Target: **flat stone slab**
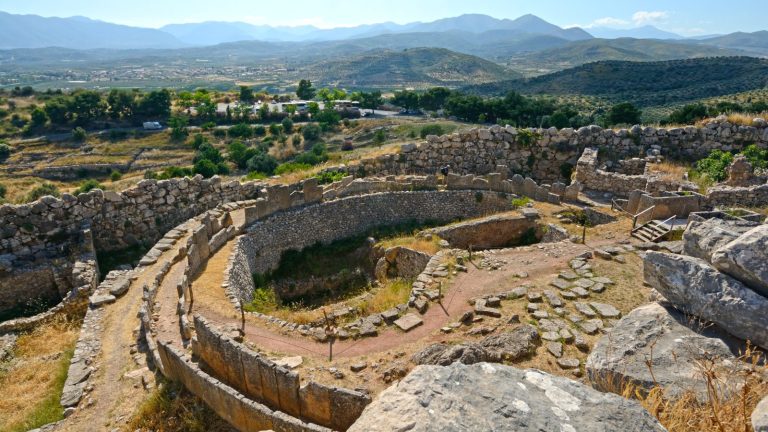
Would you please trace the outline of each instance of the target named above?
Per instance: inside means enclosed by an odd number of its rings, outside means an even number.
[[[532,314],[535,319],[542,319],[549,318],[549,313],[545,311],[541,310],[536,310],[538,311],[534,311],[533,314]]]
[[[512,290],[507,292],[506,294],[506,298],[512,300],[520,298],[526,296],[528,292],[528,288],[523,286],[515,288]]]
[[[410,313],[394,321],[394,324],[402,330],[407,332],[423,324],[423,320],[419,317],[412,313]]]
[[[549,332],[545,332],[541,334],[541,339],[547,341],[560,341],[560,336],[558,332],[551,331]]]
[[[564,298],[567,300],[574,300],[578,298],[578,296],[574,293],[570,291],[563,291],[561,294],[563,298]]]
[[[613,306],[608,304],[595,302],[591,302],[590,305],[601,317],[606,318],[617,318],[621,317],[621,312]]]
[[[563,354],[563,347],[562,343],[558,342],[548,342],[546,345],[547,351],[552,355],[557,358],[561,358]]]
[[[559,277],[563,279],[568,281],[572,281],[578,279],[579,277],[577,274],[572,271],[562,271],[559,275]]]
[[[95,295],[90,297],[90,303],[91,307],[99,307],[103,305],[113,303],[116,301],[116,297],[112,295]]]
[[[575,287],[570,291],[580,298],[586,298],[590,296],[589,291],[583,288],[579,287]]]
[[[280,366],[290,369],[294,369],[300,366],[303,362],[303,357],[299,356],[293,356],[291,357],[286,357],[275,360],[274,359],[274,363]]]
[[[127,279],[118,279],[109,290],[110,294],[116,297],[119,297],[125,294],[128,290],[130,286],[130,280],[126,278]]]
[[[596,284],[589,288],[590,291],[596,293],[600,293],[604,292],[606,288],[604,284],[600,283],[594,283]]]
[[[578,280],[574,283],[577,287],[586,288],[584,289],[589,288],[595,284],[594,280],[583,278]]]
[[[577,369],[580,365],[580,363],[578,359],[570,358],[561,358],[557,360],[558,367],[559,366],[563,369]]]
[[[596,283],[600,283],[606,285],[611,285],[615,284],[615,282],[609,278],[605,277],[594,277],[593,276],[592,281]]]
[[[385,311],[380,314],[383,320],[387,322],[392,322],[397,319],[400,313],[398,309],[396,308],[392,308]]]
[[[560,290],[564,290],[571,286],[571,285],[572,284],[565,280],[558,278],[550,282],[550,285]]]
[[[543,294],[546,298],[548,303],[554,308],[558,308],[563,306],[564,304],[562,299],[556,293],[552,291],[547,290],[543,292]]]
[[[577,326],[585,333],[591,335],[596,334],[599,330],[600,329],[598,325],[589,319],[588,321],[584,321],[577,323]]]

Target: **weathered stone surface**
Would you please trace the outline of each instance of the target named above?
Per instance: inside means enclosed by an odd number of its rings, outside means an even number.
[[[612,305],[596,302],[591,302],[590,305],[602,318],[618,318],[621,316],[621,312]]]
[[[762,296],[731,277],[719,272],[703,260],[686,256],[666,254],[655,252],[648,252],[645,259],[644,272],[645,280],[674,305],[681,310],[717,324],[722,328],[735,336],[752,342],[764,348],[768,348],[768,299]]]
[[[387,389],[365,409],[362,415],[350,428],[349,432],[436,431],[448,432],[471,431],[572,431],[588,432],[626,430],[629,424],[635,432],[658,432],[666,430],[637,403],[612,394],[598,392],[574,381],[533,370],[523,370],[501,365],[483,363],[467,366],[457,362],[448,367],[432,366],[419,366],[398,384]]]
[[[577,369],[580,365],[580,363],[578,359],[572,358],[561,358],[557,360],[558,367],[559,366],[563,369]]]
[[[488,355],[487,359],[492,362],[511,361],[516,361],[534,352],[539,340],[539,334],[535,327],[526,324],[518,327],[510,331],[487,337],[478,344],[486,350]]]
[[[757,405],[754,411],[751,416],[751,420],[754,432],[768,432],[768,395]]]
[[[684,254],[710,261],[714,251],[734,240],[757,225],[756,223],[744,221],[736,221],[714,218],[703,221],[692,221],[683,236],[683,250]]]
[[[656,382],[663,387],[667,396],[675,398],[688,390],[693,390],[702,401],[706,396],[706,383],[696,365],[700,360],[717,359],[721,366],[737,361],[728,344],[735,345],[736,341],[725,332],[714,327],[701,324],[671,307],[653,303],[635,309],[623,318],[604,336],[596,343],[587,360],[586,370],[593,387],[602,391],[613,391],[619,385],[631,383],[646,391],[652,389]]]
[[[715,268],[737,279],[764,296],[768,298],[768,225],[761,225],[747,232],[715,251],[712,255],[712,263]]]
[[[485,349],[474,343],[463,343],[458,345],[438,344],[434,344],[429,346],[423,350],[414,354],[411,360],[418,365],[437,365],[446,366],[455,362],[459,362],[465,364],[472,364],[487,361],[487,353]]]
[[[394,321],[394,324],[404,331],[407,332],[423,324],[423,320],[415,314],[410,313]]]

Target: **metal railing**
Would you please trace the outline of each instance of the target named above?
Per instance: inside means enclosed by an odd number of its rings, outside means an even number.
[[[633,216],[633,222],[632,229],[634,230],[639,222],[641,225],[651,220],[652,219],[653,211],[656,206],[654,205]],[[647,217],[649,219],[644,219]],[[640,218],[643,217],[643,219]]]

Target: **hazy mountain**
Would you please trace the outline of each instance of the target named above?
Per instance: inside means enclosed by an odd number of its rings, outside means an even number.
[[[696,43],[710,45],[725,48],[744,50],[753,54],[764,56],[768,56],[768,31],[759,31],[751,33],[738,32],[722,36],[696,41]]]
[[[590,34],[597,38],[609,39],[622,38],[651,39],[684,39],[684,37],[674,33],[661,30],[651,25],[648,25],[629,29],[616,29],[604,27],[594,27],[589,29]]]
[[[768,85],[768,60],[749,57],[710,57],[705,58],[656,62],[630,62],[612,61],[591,63],[539,77],[486,84],[467,87],[466,90],[473,93],[489,95],[502,95],[511,90],[529,94],[572,95],[589,95],[598,96],[617,102],[632,102],[640,106],[652,106],[673,104],[764,88]]]
[[[707,57],[743,55],[740,51],[712,46],[707,46],[667,40],[622,38],[618,39],[594,39],[570,42],[566,45],[532,53],[510,59],[510,66],[514,67],[516,63],[529,67],[534,66],[543,70],[555,71],[577,66],[590,62],[616,60],[621,61],[659,61]]]
[[[109,48],[176,48],[185,45],[170,34],[158,30],[132,27],[92,20],[82,17],[60,18],[47,18],[35,15],[17,15],[0,12],[0,49],[27,48],[60,47],[78,49]]]
[[[580,40],[592,38],[590,34],[578,28],[564,29],[547,22],[533,15],[525,15],[514,20],[494,18],[486,15],[474,14],[468,14],[455,17],[442,19],[428,23],[416,22],[403,25],[389,22],[351,27],[342,27],[330,29],[319,29],[311,26],[295,27],[272,27],[264,25],[259,26],[238,22],[210,22],[168,25],[160,29],[171,34],[185,43],[197,45],[212,45],[220,43],[250,40],[279,41],[335,41],[373,37],[388,35],[421,33],[440,34],[447,32],[461,32],[471,34],[478,34],[490,31],[503,31],[520,35],[551,36],[566,40]],[[432,40],[428,46],[436,46]]]
[[[521,77],[518,73],[510,71],[495,63],[473,56],[438,48],[418,48],[397,51],[383,50],[369,52],[347,58],[321,62],[304,68],[303,73],[313,77],[321,83],[328,85],[352,87],[411,86],[416,87],[445,85],[449,86],[462,85],[466,83],[484,83]]]

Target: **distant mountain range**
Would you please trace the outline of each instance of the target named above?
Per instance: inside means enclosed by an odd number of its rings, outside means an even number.
[[[591,35],[597,38],[609,39],[622,38],[653,39],[686,39],[682,36],[671,32],[664,31],[652,25],[643,26],[629,29],[615,29],[603,27],[593,27],[588,30]]]

